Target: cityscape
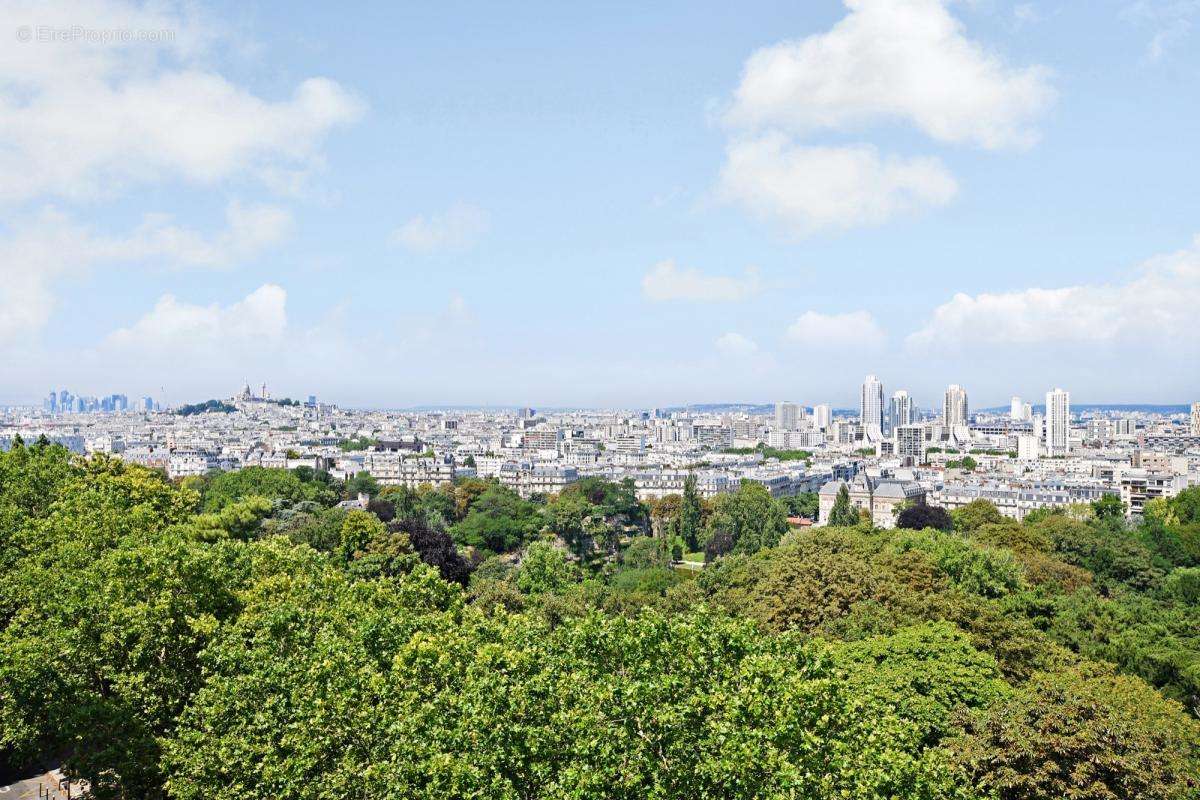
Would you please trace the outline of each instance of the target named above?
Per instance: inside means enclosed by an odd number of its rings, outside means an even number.
[[[0,800],[1200,800],[1200,0],[846,0],[474,1],[0,0]]]
[[[972,409],[967,388],[951,383],[936,406],[921,410],[904,388],[888,393],[877,375],[864,377],[857,410],[780,401],[773,404],[642,410],[453,410],[397,411],[341,408],[335,404],[272,398],[266,383],[253,390],[249,384],[221,401],[165,409],[148,396],[131,409],[126,396],[76,397],[66,390],[49,393],[41,409],[7,408],[0,419],[0,448],[44,436],[78,454],[107,453],[178,479],[254,466],[293,469],[303,465],[345,481],[365,472],[382,486],[431,487],[468,478],[493,478],[525,498],[554,496],[581,479],[632,480],[639,501],[680,493],[686,476],[693,474],[703,498],[735,493],[743,480],[762,484],[776,499],[815,493],[823,501],[804,525],[825,525],[840,486],[849,485],[852,504],[871,513],[875,526],[892,528],[904,503],[921,502],[953,511],[981,498],[992,502],[1004,516],[1020,521],[1031,511],[1090,503],[1105,495],[1119,496],[1129,518],[1139,517],[1148,500],[1171,498],[1200,482],[1200,401],[1174,408],[1085,406],[1073,410],[1070,391],[1055,387],[1035,404],[1015,395],[1007,409]]]

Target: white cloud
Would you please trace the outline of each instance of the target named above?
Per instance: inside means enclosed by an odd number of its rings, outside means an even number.
[[[1200,0],[1138,0],[1122,8],[1120,17],[1148,29],[1153,33],[1146,54],[1150,61],[1159,61],[1181,42],[1186,40],[1192,32],[1194,18],[1200,15]]]
[[[948,12],[945,0],[845,0],[849,13],[828,32],[759,49],[747,62],[726,121],[737,128],[780,127],[803,135],[820,130],[842,130],[881,120],[907,120],[937,141],[970,144],[989,148],[1030,146],[1037,136],[1031,121],[1054,97],[1045,67],[1013,68],[964,35],[962,24]]]
[[[248,173],[269,180],[282,169],[303,171],[321,165],[320,147],[329,130],[359,118],[364,105],[334,81],[316,77],[301,82],[286,100],[266,100],[205,67],[200,58],[214,36],[188,13],[169,3],[141,6],[115,0],[70,0],[58,3],[6,3],[0,10],[0,28],[11,38],[0,50],[0,201],[18,202],[47,194],[76,199],[109,196],[128,186],[178,179],[205,184]],[[125,31],[135,34],[134,41],[41,41],[42,30]],[[142,32],[166,32],[157,42],[135,38]],[[15,31],[28,31],[32,41],[15,41]]]
[[[724,356],[734,358],[743,358],[753,356],[758,353],[759,347],[755,341],[737,332],[727,332],[715,340],[715,345],[719,353]]]
[[[152,310],[130,327],[114,331],[105,341],[106,348],[161,355],[169,354],[177,358],[240,352],[268,348],[280,342],[287,328],[286,291],[278,285],[267,284],[260,287],[242,300],[224,307],[218,304],[203,306],[181,302],[171,294],[163,295]]]
[[[148,215],[139,227],[124,236],[103,236],[50,207],[30,217],[17,220],[0,242],[0,345],[38,331],[46,324],[56,304],[56,288],[62,281],[86,277],[93,269],[159,262],[172,267],[222,268],[252,257],[283,239],[291,229],[291,216],[284,210],[269,205],[244,205],[234,201],[226,209],[227,228],[210,236],[176,225],[165,215]]]
[[[1014,292],[971,295],[960,293],[934,310],[926,324],[907,338],[908,346],[918,352],[966,352],[985,346],[1076,345],[1093,347],[1093,356],[1103,348],[1148,345],[1176,350],[1182,356],[1200,348],[1200,329],[1195,318],[1200,307],[1200,236],[1191,248],[1147,261],[1126,283],[1088,284],[1054,288],[1035,288]]]
[[[407,221],[393,233],[394,243],[414,252],[426,254],[442,251],[469,249],[490,227],[490,217],[485,210],[466,204],[457,204],[444,213],[429,216],[419,215]]]
[[[664,260],[654,265],[642,280],[642,292],[647,299],[658,302],[679,300],[705,302],[740,301],[757,294],[760,289],[758,270],[748,267],[742,277],[707,275],[694,268],[678,267],[673,260]]]
[[[871,350],[883,346],[887,335],[868,311],[861,310],[846,313],[828,314],[808,310],[795,320],[787,329],[786,338],[792,342],[806,347],[844,351],[849,350]]]
[[[719,190],[723,197],[739,202],[761,217],[777,219],[796,234],[882,223],[898,213],[947,204],[957,193],[957,183],[938,158],[881,156],[873,146],[822,147],[791,144],[785,135],[775,132],[753,139],[734,141],[728,146],[726,162],[721,172]]]
[[[995,149],[1028,147],[1036,141],[1035,117],[1055,99],[1047,70],[1041,66],[1013,67],[965,35],[962,24],[947,10],[948,0],[844,0],[849,13],[827,32],[762,48],[748,57],[739,86],[721,119],[731,134],[717,192],[724,198],[747,206],[761,216],[779,220],[796,235],[881,223],[900,213],[944,205],[955,196],[958,184],[938,157],[881,155],[870,143],[822,145],[813,140],[822,133],[851,134],[877,123],[908,123],[937,142]]]

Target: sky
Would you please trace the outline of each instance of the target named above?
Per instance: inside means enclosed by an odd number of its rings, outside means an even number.
[[[271,3],[140,3],[117,0],[0,1],[0,189],[0,403],[38,402],[50,389],[152,396],[171,404],[232,395],[244,382],[351,406],[514,405],[629,408],[734,401],[854,404],[866,373],[934,408],[948,383],[965,385],[973,407],[1005,404],[1014,393],[1035,401],[1059,385],[1078,402],[1193,402],[1200,390],[1200,1],[805,0],[801,2],[489,2]]]

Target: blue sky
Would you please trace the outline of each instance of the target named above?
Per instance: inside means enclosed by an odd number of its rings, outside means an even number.
[[[948,382],[965,385],[975,406],[1064,386],[1078,402],[1186,402],[1200,397],[1200,192],[1199,3],[1182,0],[1086,3],[908,0],[783,3],[376,3],[347,12],[326,4],[156,4],[71,0],[52,5],[0,2],[0,22],[14,40],[0,54],[0,332],[0,402],[33,402],[53,386],[83,393],[155,393],[174,403],[230,393],[244,380],[353,405],[522,404],[646,406],[731,400],[851,403],[866,372],[932,407]]]

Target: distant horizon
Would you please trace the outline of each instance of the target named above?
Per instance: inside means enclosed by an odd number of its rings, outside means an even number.
[[[540,412],[631,410],[645,411],[655,409],[674,411],[689,409],[722,408],[746,408],[763,409],[752,413],[768,413],[776,402],[794,402],[806,408],[821,404],[830,405],[833,412],[858,412],[857,406],[843,403],[816,403],[787,399],[751,402],[739,401],[712,401],[685,403],[592,405],[520,403],[420,403],[408,405],[388,405],[345,403],[317,394],[318,402],[326,402],[351,410],[390,411],[399,413],[429,411],[513,411],[528,407]],[[1174,403],[1150,402],[1078,402],[1072,399],[1071,406],[1073,410],[1106,409],[1110,410],[1174,409],[1160,412],[1169,414],[1188,413],[1193,401]],[[214,400],[227,400],[233,398],[231,394],[198,397],[163,405],[166,409]],[[1002,413],[1009,408],[1007,403],[984,406],[972,406],[970,412]],[[0,406],[7,408],[41,408],[41,400],[32,402],[0,402]],[[302,395],[282,393],[270,399],[288,399],[305,402],[310,393]],[[914,402],[917,409],[936,411],[942,406]],[[132,412],[134,403],[147,395],[128,395]],[[121,392],[110,392],[104,395],[88,393],[84,396],[104,397]],[[1033,409],[1044,408],[1044,403],[1031,403]]]

